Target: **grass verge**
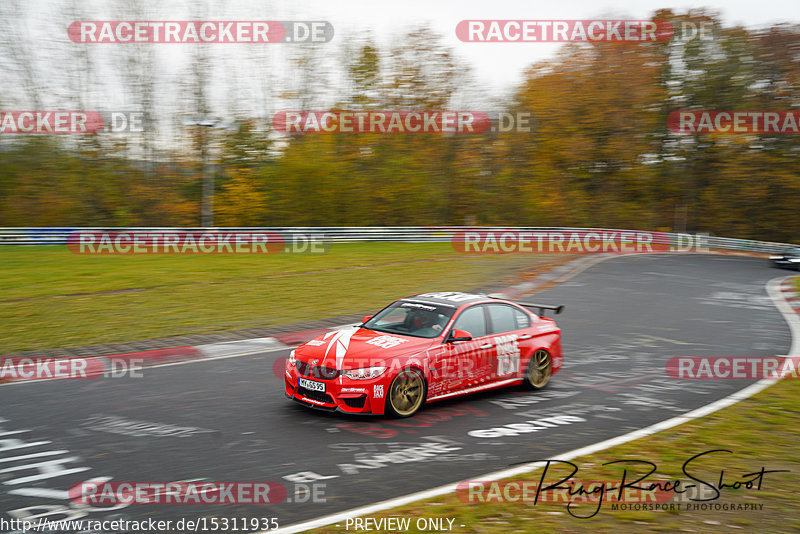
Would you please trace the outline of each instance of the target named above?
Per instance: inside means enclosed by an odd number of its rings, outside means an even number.
[[[61,246],[24,247],[0,246],[0,353],[223,331],[317,319],[378,308],[401,296],[432,290],[471,290],[489,285],[499,285],[522,279],[524,271],[576,257],[572,255],[493,255],[467,256],[455,252],[449,243],[358,243],[333,245],[327,254],[90,256],[73,254]]]

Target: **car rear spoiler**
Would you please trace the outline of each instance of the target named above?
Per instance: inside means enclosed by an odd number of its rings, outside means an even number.
[[[552,310],[556,314],[561,314],[565,306],[563,305],[551,305],[531,303],[520,302],[514,301],[508,301],[527,308],[533,308],[538,310],[538,315],[544,316],[545,310]],[[497,299],[506,300],[505,298],[498,295],[486,295],[490,298]]]
[[[556,314],[561,314],[564,308],[564,305],[550,305],[530,303],[518,302],[514,302],[517,304],[524,307],[538,309],[538,315],[543,316],[546,310],[552,310]]]

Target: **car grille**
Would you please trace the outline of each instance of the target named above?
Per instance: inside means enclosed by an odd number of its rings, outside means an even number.
[[[332,404],[334,403],[332,397],[322,392],[309,390],[301,386],[297,387],[297,393],[310,399],[315,400],[321,402]]]
[[[341,399],[348,407],[355,408],[359,409],[364,407],[366,399],[366,395],[362,395],[356,398],[350,398],[342,397]]]
[[[306,362],[298,361],[296,363],[296,369],[301,376],[323,380],[335,380],[341,373],[341,371],[337,369],[323,366],[313,366]]]

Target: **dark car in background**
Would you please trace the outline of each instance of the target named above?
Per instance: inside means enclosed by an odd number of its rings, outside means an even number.
[[[787,268],[791,268],[796,270],[800,270],[800,247],[795,248],[791,248],[778,254],[772,255],[769,258],[772,265],[776,267]]]

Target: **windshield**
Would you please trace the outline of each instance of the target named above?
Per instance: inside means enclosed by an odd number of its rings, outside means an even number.
[[[364,324],[363,327],[376,331],[406,335],[417,337],[430,338],[436,337],[441,334],[450,319],[455,312],[455,308],[444,306],[404,301],[397,301],[381,311]]]

